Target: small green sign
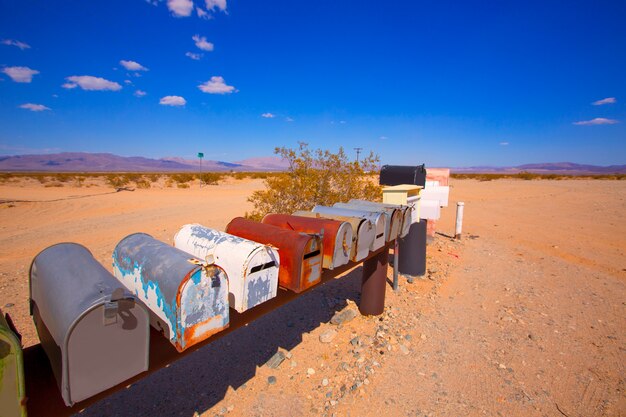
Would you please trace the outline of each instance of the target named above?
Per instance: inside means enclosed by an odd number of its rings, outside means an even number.
[[[197,158],[202,158],[204,157],[204,153],[200,152],[198,152],[197,156],[199,157]]]

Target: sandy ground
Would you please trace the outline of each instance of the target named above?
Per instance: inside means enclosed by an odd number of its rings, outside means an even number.
[[[281,416],[299,415],[372,416],[626,416],[626,182],[581,180],[553,181],[502,180],[487,182],[452,180],[451,208],[445,209],[438,229],[444,234],[453,234],[454,202],[465,201],[464,236],[459,243],[439,234],[428,250],[428,275],[412,284],[403,281],[399,293],[387,290],[387,309],[381,317],[360,317],[336,327],[329,321],[337,311],[354,309],[359,300],[361,267],[308,293],[288,304],[88,408],[80,415]],[[142,231],[169,242],[182,223],[197,222],[222,230],[231,218],[251,209],[245,198],[263,182],[230,180],[219,186],[155,189],[88,196],[112,191],[109,187],[45,188],[38,184],[1,184],[0,199],[39,201],[0,203],[0,306],[12,315],[28,346],[38,342],[28,312],[28,269],[33,256],[50,244],[68,240],[83,243],[110,270],[110,255],[116,243],[129,233]],[[263,365],[278,349],[288,357],[276,370]],[[319,336],[332,337],[331,343],[322,343]]]

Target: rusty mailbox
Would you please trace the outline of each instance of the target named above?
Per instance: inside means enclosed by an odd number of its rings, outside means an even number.
[[[351,247],[350,260],[356,262],[363,260],[368,256],[370,249],[375,237],[375,230],[371,222],[365,218],[334,215],[323,215],[316,213],[305,211],[297,211],[293,213],[295,216],[299,216],[313,218],[320,218],[337,220],[337,221],[349,223],[352,227],[353,232],[352,239],[353,239]]]
[[[375,237],[370,247],[370,251],[375,251],[381,248],[385,245],[385,238],[386,220],[385,215],[381,212],[375,212],[364,210],[322,206],[317,205],[311,210],[316,213],[320,213],[322,216],[333,215],[337,215],[364,218],[370,220],[375,230]]]
[[[148,369],[149,347],[149,315],[145,308],[94,258],[88,249],[76,243],[61,243],[45,249],[34,258],[30,271],[30,291],[31,313],[43,348],[49,359],[65,404],[70,406],[108,389]]]
[[[350,202],[348,203],[336,203],[332,206],[336,207],[352,209],[381,213],[385,216],[385,241],[388,242],[395,240],[399,235],[402,229],[402,225],[403,215],[402,211],[397,208],[392,208],[377,206],[355,202]]]
[[[264,244],[276,247],[279,251],[281,263],[278,276],[279,286],[288,289],[297,293],[315,285],[321,281],[322,260],[322,241],[319,235],[310,235],[280,228],[272,225],[252,221],[238,216],[227,225],[225,232]]]
[[[199,259],[143,233],[135,233],[124,238],[117,245],[113,253],[113,268],[115,276],[149,308],[151,325],[164,334],[179,352],[204,340],[227,327],[229,323],[228,283],[226,274],[222,268]]]
[[[268,214],[263,218],[262,223],[274,225],[282,228],[306,233],[322,235],[323,262],[322,267],[330,270],[348,263],[352,247],[353,231],[350,223],[328,219],[304,217],[295,215],[279,214]]]
[[[198,224],[188,224],[183,226],[173,239],[176,247],[197,257],[208,261],[212,258],[227,273],[229,284],[229,306],[239,312],[243,312],[276,296],[278,287],[279,255],[275,248],[223,232],[208,228]]]
[[[404,237],[408,234],[411,223],[412,223],[413,213],[415,209],[413,205],[405,205],[393,204],[385,203],[373,202],[366,200],[351,199],[349,202],[361,205],[375,207],[382,209],[389,210],[399,210],[401,214],[401,226],[400,230],[399,237]]]
[[[5,317],[4,313],[0,309],[0,416],[5,417],[26,417],[26,404],[22,349],[20,339],[13,327],[9,316]]]

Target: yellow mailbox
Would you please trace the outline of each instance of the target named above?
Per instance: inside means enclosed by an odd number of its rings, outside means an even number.
[[[409,205],[413,204],[415,208],[413,212],[413,216],[412,222],[417,222],[420,218],[420,196],[421,190],[425,187],[415,185],[404,184],[400,185],[390,186],[382,188],[383,194],[383,203],[402,205]]]

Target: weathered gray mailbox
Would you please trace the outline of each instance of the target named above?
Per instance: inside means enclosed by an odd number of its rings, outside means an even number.
[[[336,215],[358,217],[370,220],[375,229],[375,237],[370,248],[371,251],[375,251],[383,247],[385,243],[386,217],[382,212],[374,212],[365,210],[341,208],[339,207],[331,207],[316,205],[312,210],[312,212],[319,213],[323,216],[328,215]]]
[[[351,209],[374,212],[375,213],[383,213],[386,219],[385,222],[385,241],[389,242],[396,239],[398,237],[402,227],[403,213],[399,208],[391,208],[379,206],[374,206],[352,201],[348,203],[336,203],[332,206],[337,207]]]
[[[145,308],[100,264],[95,260],[90,251],[81,245],[73,243],[61,243],[47,248],[34,258],[30,271],[30,291],[31,313],[42,345],[49,359],[64,401],[69,406],[88,398],[120,383],[148,369],[149,345],[149,315]]]
[[[228,283],[226,274],[222,268],[200,259],[143,233],[134,233],[118,242],[113,254],[113,267],[115,276],[150,309],[150,324],[164,334],[179,352],[195,344],[228,327],[229,319]]]

